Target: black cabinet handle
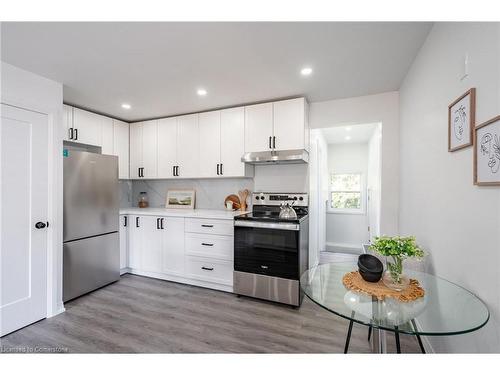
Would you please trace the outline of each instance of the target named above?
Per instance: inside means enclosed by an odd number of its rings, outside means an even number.
[[[214,269],[215,268],[211,268],[202,266],[201,269],[209,271],[213,271]]]
[[[269,148],[272,149],[272,144],[271,141],[272,143],[272,138],[273,137],[269,136]]]
[[[160,218],[157,218],[156,225],[157,223],[157,229],[160,229]]]
[[[221,162],[220,167],[220,175],[223,175],[223,165]]]
[[[74,130],[75,137],[74,140],[78,140],[78,130],[76,127]]]
[[[42,222],[38,222],[35,224],[35,228],[38,229],[42,229],[46,227],[48,227],[48,222],[46,223]]]
[[[273,136],[273,149],[277,148],[276,147],[276,138],[277,137]]]
[[[136,227],[139,227],[139,217],[136,217]]]
[[[128,218],[127,216],[124,216],[124,227],[127,227],[128,223],[127,224]]]
[[[179,166],[176,166],[176,176],[179,176]]]
[[[138,171],[138,177],[141,177],[141,169],[139,166]]]
[[[201,245],[210,247],[214,246],[214,244],[208,243],[201,243]]]
[[[164,218],[161,218],[160,221],[160,229],[164,229]]]
[[[202,224],[201,226],[207,228],[213,228],[213,225]]]
[[[68,129],[69,133],[69,139],[73,139],[74,134],[73,129],[74,128],[70,128]]]
[[[217,175],[220,175],[219,169],[219,165],[221,164],[217,164]]]

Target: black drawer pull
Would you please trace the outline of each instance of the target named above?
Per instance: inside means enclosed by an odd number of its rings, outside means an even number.
[[[205,246],[209,246],[210,247],[215,245],[212,243],[201,243],[201,245]]]
[[[211,268],[202,266],[201,269],[211,271],[215,270],[213,269],[215,268]]]
[[[202,224],[201,226],[207,228],[213,228],[213,225]]]

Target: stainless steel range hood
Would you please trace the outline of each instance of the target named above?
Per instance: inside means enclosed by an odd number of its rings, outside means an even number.
[[[309,154],[306,150],[300,149],[295,150],[273,151],[253,152],[245,153],[241,159],[241,161],[250,164],[258,165],[273,164],[287,164],[308,163],[309,159]]]

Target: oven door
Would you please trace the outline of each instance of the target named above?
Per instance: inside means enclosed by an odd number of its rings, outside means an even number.
[[[238,271],[297,280],[299,279],[299,224],[274,223],[269,223],[253,221],[240,221],[236,220],[234,226],[234,270]]]

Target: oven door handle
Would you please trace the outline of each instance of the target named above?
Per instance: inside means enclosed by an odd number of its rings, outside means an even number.
[[[284,230],[297,231],[301,230],[299,224],[287,223],[271,223],[254,221],[234,220],[234,226],[237,227],[264,228],[262,229],[273,229]]]

